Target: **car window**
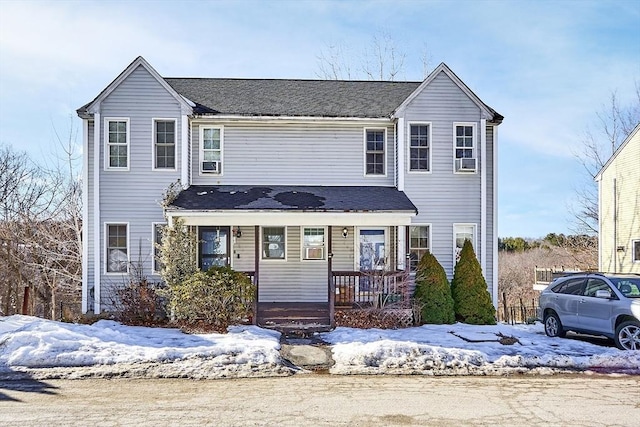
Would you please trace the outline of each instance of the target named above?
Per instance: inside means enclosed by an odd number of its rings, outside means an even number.
[[[584,282],[585,282],[584,278],[572,278],[574,279],[569,279],[559,284],[553,288],[553,292],[565,294],[576,295],[583,295]]]
[[[616,287],[625,297],[632,298],[640,298],[640,279],[626,278],[610,278]]]
[[[608,284],[604,281],[600,279],[594,278],[589,278],[587,284],[585,288],[584,296],[595,297],[598,290],[604,290],[608,291],[612,293],[611,289]]]

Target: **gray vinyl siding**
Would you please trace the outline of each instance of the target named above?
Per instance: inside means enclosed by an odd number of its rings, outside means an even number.
[[[99,268],[102,273],[101,283],[102,287],[101,303],[109,305],[113,297],[112,289],[127,283],[129,277],[125,274],[105,274],[105,248],[104,223],[129,223],[128,253],[130,262],[142,264],[142,272],[152,281],[160,278],[152,274],[153,235],[152,230],[152,222],[165,222],[160,204],[163,192],[169,185],[180,177],[180,158],[181,112],[179,104],[141,65],[126,78],[101,104],[101,116],[99,125],[101,129],[100,146],[100,231],[101,264]],[[129,171],[104,170],[104,158],[105,154],[104,131],[105,118],[129,118]],[[153,170],[153,118],[176,118],[176,170],[164,171]]]
[[[454,261],[453,246],[453,223],[476,223],[477,237],[474,247],[479,253],[480,247],[479,242],[481,230],[481,180],[480,173],[454,174],[453,169],[454,156],[453,127],[454,122],[476,122],[476,133],[480,132],[481,110],[445,73],[441,73],[409,104],[405,112],[405,132],[407,167],[405,171],[405,192],[418,209],[418,214],[411,222],[418,224],[431,224],[431,250],[451,278],[453,274]],[[431,173],[407,173],[408,165],[409,125],[413,122],[431,122]],[[484,159],[480,158],[480,134],[476,136],[476,153],[479,168],[485,167]]]
[[[354,227],[346,227],[348,231],[347,238],[343,237],[342,230],[343,227],[332,227],[332,251],[333,255],[332,262],[332,271],[353,271],[355,267],[355,246],[356,244]]]
[[[193,184],[202,185],[222,185],[226,184],[241,185],[371,185],[394,186],[395,138],[393,124],[267,124],[242,124],[230,122],[192,122],[192,150],[191,163]],[[223,146],[222,175],[208,174],[200,174],[200,125],[223,126],[224,131]],[[364,176],[364,128],[387,128],[386,163],[386,176]]]
[[[232,256],[231,265],[234,270],[239,271],[255,271],[255,234],[254,227],[241,227],[241,238],[233,238],[232,243]]]
[[[286,234],[286,242],[287,260],[260,260],[259,302],[328,302],[328,266],[326,260],[301,260],[300,226],[288,226]]]

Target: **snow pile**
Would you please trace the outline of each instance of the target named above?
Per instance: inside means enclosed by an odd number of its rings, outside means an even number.
[[[550,338],[545,335],[541,324],[512,326],[503,324],[492,326],[477,326],[457,323],[453,325],[426,325],[419,327],[396,330],[338,328],[334,331],[322,335],[323,339],[333,345],[333,356],[335,364],[330,372],[338,374],[416,374],[439,375],[498,374],[518,372],[538,372],[579,371],[614,372],[640,374],[640,351],[621,351],[612,347],[604,347],[579,340]]]
[[[102,320],[92,325],[84,325],[56,322],[25,316],[13,316],[0,319],[0,373],[14,372],[29,368],[73,367],[102,366],[103,371],[116,372],[123,376],[121,364],[128,366],[127,371],[132,369],[139,370],[140,364],[163,364],[165,373],[159,372],[156,365],[154,376],[193,376],[187,372],[192,372],[205,365],[209,373],[201,372],[200,377],[235,376],[247,376],[256,375],[256,371],[262,371],[266,374],[282,374],[279,352],[279,333],[252,326],[231,327],[228,334],[186,334],[177,329],[138,327],[125,326],[117,322]]]

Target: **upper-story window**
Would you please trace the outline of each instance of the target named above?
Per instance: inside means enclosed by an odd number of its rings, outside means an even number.
[[[410,124],[409,157],[409,171],[426,172],[430,172],[430,130],[430,124]]]
[[[154,169],[176,169],[176,120],[156,119],[154,122]]]
[[[200,160],[200,172],[203,173],[222,174],[223,139],[223,131],[222,127],[212,127],[204,126],[200,128]]]
[[[365,129],[365,175],[385,175],[385,158],[386,136],[386,129]]]
[[[107,118],[105,121],[106,158],[106,167],[109,169],[129,169],[129,164],[128,158],[129,156],[129,118]]]
[[[477,166],[475,152],[475,124],[469,123],[464,123],[462,124],[454,124],[454,141],[455,159],[454,170],[457,172],[475,172]]]

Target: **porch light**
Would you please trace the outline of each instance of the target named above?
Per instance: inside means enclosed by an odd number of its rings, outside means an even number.
[[[233,229],[233,233],[236,238],[240,238],[242,234],[240,227],[238,226],[234,231]]]
[[[348,234],[348,230],[347,227],[344,227],[342,230],[342,234],[343,238],[347,238]]]

